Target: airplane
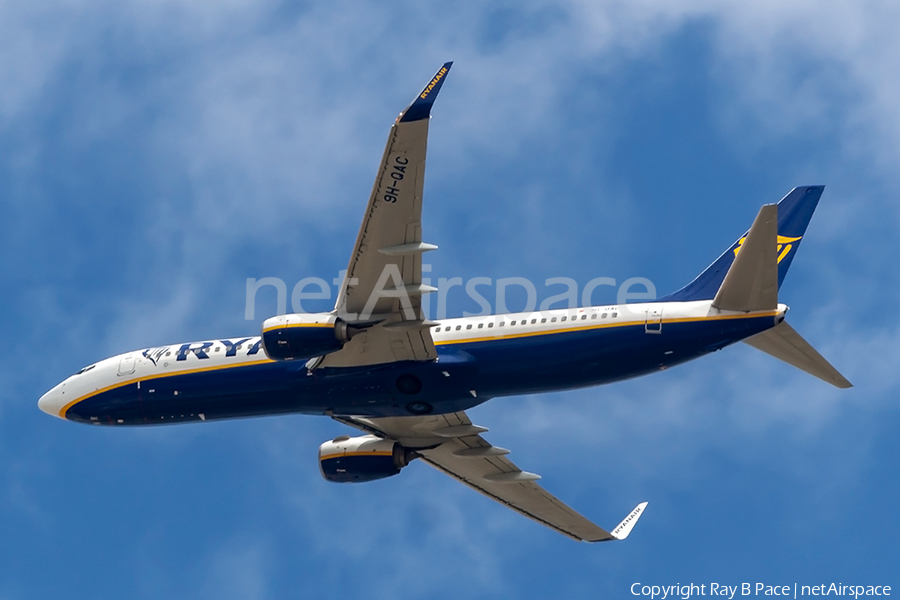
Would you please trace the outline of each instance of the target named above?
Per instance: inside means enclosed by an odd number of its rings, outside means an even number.
[[[668,296],[646,303],[558,309],[428,321],[422,308],[422,296],[436,289],[422,283],[422,255],[438,246],[424,242],[421,218],[427,139],[432,107],[453,63],[445,63],[393,124],[334,309],[326,313],[283,314],[264,320],[260,336],[216,339],[135,350],[91,364],[52,388],[38,402],[40,410],[65,420],[103,426],[142,426],[297,413],[326,416],[363,432],[359,437],[343,435],[321,444],[318,455],[321,474],[327,481],[359,483],[396,475],[413,460],[419,459],[496,501],[575,540],[594,542],[626,539],[648,504],[642,501],[617,527],[605,531],[538,485],[539,476],[521,469],[508,459],[509,450],[491,445],[482,435],[488,429],[473,423],[465,411],[493,398],[596,386],[668,369],[742,341],[838,387],[852,385],[784,320],[789,307],[778,301],[778,292],[824,189],[823,185],[793,188],[780,202],[763,206],[749,230],[691,282]]]

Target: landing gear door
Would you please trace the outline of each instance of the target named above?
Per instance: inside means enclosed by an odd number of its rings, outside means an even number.
[[[662,307],[647,308],[645,323],[645,333],[652,334],[660,334],[662,329]]]

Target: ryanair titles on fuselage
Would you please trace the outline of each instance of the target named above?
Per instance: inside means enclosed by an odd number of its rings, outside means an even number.
[[[155,365],[162,359],[174,355],[175,361],[186,361],[191,354],[202,360],[210,358],[210,352],[218,352],[218,347],[213,346],[217,342],[210,341],[206,342],[186,343],[176,348],[175,346],[145,349],[141,354]],[[246,356],[256,355],[260,352],[262,340],[258,337],[248,338],[250,337],[233,340],[217,340],[225,349],[224,357],[235,357],[239,350],[247,349]]]

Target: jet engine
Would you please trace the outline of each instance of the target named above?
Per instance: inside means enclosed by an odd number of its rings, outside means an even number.
[[[417,456],[415,452],[391,440],[386,440],[373,435],[367,435],[358,437],[340,436],[319,446],[319,463],[322,476],[329,481],[341,483],[357,483],[371,481],[396,475]]]
[[[315,314],[295,314],[281,315],[265,320],[262,329],[262,345],[267,356],[273,360],[301,360],[324,355],[341,349],[346,342],[359,330],[329,313],[319,313]]]

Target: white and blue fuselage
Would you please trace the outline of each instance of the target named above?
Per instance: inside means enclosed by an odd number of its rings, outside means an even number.
[[[718,310],[705,300],[590,307],[441,320],[430,328],[438,356],[434,361],[405,361],[354,367],[317,367],[314,360],[271,360],[260,337],[227,338],[138,350],[109,358],[81,370],[50,390],[39,401],[40,408],[50,414],[73,421],[103,425],[147,425],[295,413],[381,417],[410,415],[419,412],[448,413],[464,410],[494,397],[561,390],[610,383],[678,365],[774,327],[783,320],[787,307],[779,303],[777,310],[745,313]],[[336,317],[323,314],[316,327],[333,328]]]

